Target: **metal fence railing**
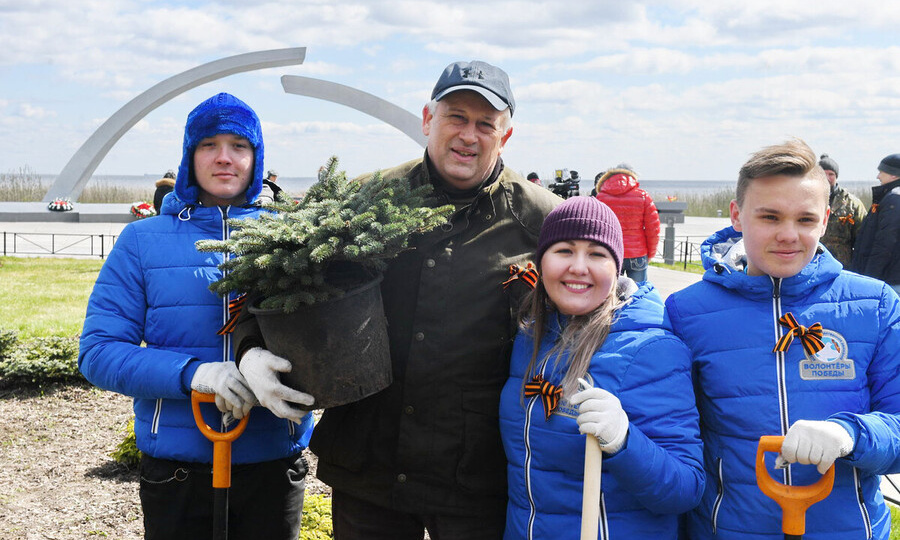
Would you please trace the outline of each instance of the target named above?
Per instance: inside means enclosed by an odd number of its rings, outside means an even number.
[[[44,233],[2,232],[2,256],[50,256],[73,257],[94,257],[105,258],[116,241],[118,235],[104,234]],[[673,239],[671,252],[664,250],[663,244],[667,240],[661,240],[655,261],[681,265],[686,269],[688,264],[701,262],[700,247],[706,237],[696,236],[684,236]],[[671,253],[671,261],[663,255]]]
[[[101,234],[42,233],[2,232],[2,256],[50,256],[73,257],[94,257],[105,258],[117,239],[117,235]]]
[[[702,243],[706,240],[707,236],[685,236],[668,239],[661,239],[659,248],[656,255],[653,260],[656,262],[662,262],[667,264],[680,265],[686,270],[688,264],[699,264],[702,262],[700,250]],[[667,241],[671,241],[671,246],[665,246]]]

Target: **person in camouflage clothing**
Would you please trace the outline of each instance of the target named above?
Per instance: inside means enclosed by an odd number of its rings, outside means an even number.
[[[839,168],[837,163],[826,154],[822,154],[819,164],[824,170],[831,186],[831,192],[829,202],[831,213],[829,217],[825,234],[820,241],[829,251],[845,268],[849,268],[851,260],[853,246],[863,220],[867,213],[865,207],[861,201],[837,183]]]

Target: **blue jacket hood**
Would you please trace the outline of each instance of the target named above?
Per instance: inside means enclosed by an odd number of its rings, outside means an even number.
[[[178,170],[174,191],[174,195],[184,204],[196,204],[199,200],[199,187],[194,176],[192,164],[194,151],[202,139],[224,133],[239,135],[248,139],[254,149],[254,166],[246,194],[247,203],[253,203],[261,193],[264,167],[264,144],[260,120],[252,109],[238,98],[226,93],[220,93],[201,103],[188,115],[184,135],[182,160]]]
[[[730,226],[713,234],[705,240],[700,249],[702,261],[705,271],[702,280],[718,284],[729,289],[735,290],[748,297],[762,296],[767,297],[771,295],[772,281],[769,276],[750,276],[745,273],[747,263],[742,234]],[[842,266],[825,248],[820,245],[816,254],[811,261],[796,275],[783,279],[781,283],[781,293],[788,296],[794,294],[806,294],[816,285],[832,281],[841,273]]]

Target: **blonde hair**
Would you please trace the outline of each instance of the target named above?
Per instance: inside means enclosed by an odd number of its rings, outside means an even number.
[[[566,369],[561,384],[564,396],[570,396],[578,391],[577,379],[585,376],[595,353],[605,342],[616,316],[616,312],[621,304],[617,287],[612,287],[609,295],[599,307],[585,315],[570,317],[558,340],[544,358],[539,358],[540,346],[547,329],[547,315],[554,309],[541,280],[525,299],[520,319],[521,327],[530,331],[533,341],[533,352],[522,383],[523,387],[540,361],[555,358],[552,371]],[[569,351],[568,364],[564,366],[559,364],[565,351]]]
[[[741,167],[736,189],[736,201],[739,207],[743,205],[745,194],[751,182],[756,179],[770,176],[783,175],[793,177],[804,177],[822,181],[826,204],[831,188],[823,168],[819,164],[815,153],[802,139],[794,138],[781,144],[765,147],[751,155],[750,159]]]

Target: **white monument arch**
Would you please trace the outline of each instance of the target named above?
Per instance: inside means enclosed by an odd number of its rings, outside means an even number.
[[[77,200],[93,173],[115,143],[132,127],[149,113],[174,97],[203,84],[237,73],[275,67],[301,64],[305,60],[306,47],[299,47],[255,52],[228,57],[198,66],[162,81],[131,100],[104,122],[82,145],[65,166],[44,197],[44,202],[66,197]],[[415,115],[385,100],[347,86],[316,79],[284,75],[281,80],[285,92],[331,101],[353,108],[383,121],[395,127],[424,147],[426,142],[421,130],[421,120]]]

